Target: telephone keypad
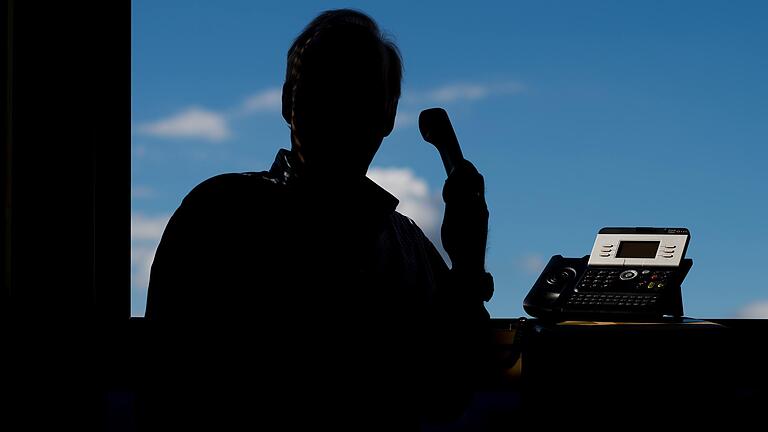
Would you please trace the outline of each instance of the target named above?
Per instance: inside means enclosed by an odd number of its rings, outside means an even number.
[[[657,292],[666,286],[673,273],[672,271],[658,270],[643,270],[639,272],[635,270],[617,269],[593,269],[588,270],[576,286],[576,291],[583,292],[596,292],[618,291],[631,293],[634,292]]]
[[[658,300],[658,295],[639,295],[619,293],[608,294],[575,292],[567,301],[567,306],[578,307],[608,307],[612,306],[623,307],[635,307],[640,308],[654,306]]]

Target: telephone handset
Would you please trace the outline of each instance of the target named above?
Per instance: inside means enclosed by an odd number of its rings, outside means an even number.
[[[419,128],[424,140],[434,145],[438,150],[446,172],[446,175],[450,175],[454,168],[464,159],[458,140],[446,111],[441,108],[431,108],[421,112],[419,116]]]
[[[559,255],[553,256],[524,300],[523,306],[527,313],[538,318],[560,321],[569,320],[658,320],[683,316],[681,284],[694,262],[684,256],[691,236],[687,228],[639,228],[604,228],[599,231],[590,255],[579,258],[566,258]]]
[[[452,262],[453,277],[469,287],[473,287],[478,297],[484,301],[489,301],[493,293],[493,276],[484,270],[485,251],[488,227],[488,213],[484,195],[484,179],[471,163],[464,159],[458,140],[447,113],[443,108],[431,108],[422,111],[419,116],[419,129],[424,140],[436,147],[441,157],[447,178],[442,194],[446,205],[441,231],[443,245]],[[457,262],[463,263],[457,267]]]

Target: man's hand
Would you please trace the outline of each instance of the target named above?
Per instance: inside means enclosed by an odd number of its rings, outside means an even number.
[[[443,245],[451,260],[453,270],[467,274],[484,272],[486,246],[489,214],[484,196],[484,179],[471,162],[462,159],[455,167],[447,179],[443,189],[443,198],[446,204],[441,233]]]

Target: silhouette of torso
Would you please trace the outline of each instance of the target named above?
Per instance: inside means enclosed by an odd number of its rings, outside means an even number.
[[[220,175],[194,188],[168,223],[153,263],[146,315],[167,337],[168,344],[160,347],[158,367],[148,412],[151,424],[254,424],[263,425],[274,419],[284,428],[326,425],[337,429],[417,427],[418,407],[430,403],[436,380],[461,382],[457,377],[436,378],[433,334],[436,328],[435,295],[449,270],[433,245],[411,220],[394,211],[398,200],[369,180],[336,189],[323,188],[296,176],[291,153],[281,149],[270,172]],[[480,300],[468,308],[482,307]],[[461,394],[461,385],[450,391]]]

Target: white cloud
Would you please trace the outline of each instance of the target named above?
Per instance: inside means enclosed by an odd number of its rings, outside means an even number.
[[[477,101],[493,97],[520,93],[526,89],[521,83],[511,81],[497,83],[455,83],[425,91],[404,92],[401,105],[405,107],[405,110],[398,110],[394,128],[406,128],[417,124],[419,114],[412,110],[417,106],[443,105],[458,102],[466,102]]]
[[[375,167],[368,170],[367,176],[372,180],[398,198],[400,202],[397,209],[401,213],[413,219],[417,224],[430,238],[435,244],[439,244],[439,226],[441,222],[442,202],[439,195],[431,192],[426,181],[416,176],[410,168],[381,168]]]
[[[239,106],[226,111],[218,112],[198,107],[190,107],[172,116],[152,122],[145,123],[138,125],[137,131],[142,134],[163,138],[182,138],[201,139],[216,142],[228,139],[232,135],[229,121],[235,118],[261,112],[271,112],[280,110],[282,102],[282,89],[277,87],[271,87],[246,98]],[[136,156],[143,156],[143,152]]]
[[[131,218],[131,241],[159,241],[164,229],[169,219],[170,218],[166,215],[147,216],[139,213],[132,213]]]
[[[153,188],[146,186],[140,186],[132,186],[131,191],[131,198],[141,199],[142,198],[149,198],[155,195],[155,192]]]
[[[150,246],[142,245],[132,245],[131,252],[131,283],[132,289],[141,292],[146,292],[149,281],[151,267],[154,257],[156,251],[157,245]]]
[[[156,250],[169,219],[169,215],[155,215],[149,216],[139,213],[131,213],[131,288],[134,293],[133,300],[137,297],[145,299],[152,264]],[[133,315],[143,315],[145,300],[132,304]]]
[[[419,115],[413,112],[398,110],[395,121],[395,129],[400,128],[411,126],[417,123],[418,116]]]
[[[269,87],[248,97],[239,105],[231,109],[218,112],[198,107],[190,107],[172,116],[152,122],[140,124],[136,129],[138,133],[163,138],[182,138],[201,139],[216,142],[228,139],[232,134],[229,123],[231,119],[258,113],[280,111],[282,104],[282,87]],[[451,84],[425,91],[405,92],[402,101],[407,110],[398,112],[396,120],[396,128],[408,127],[417,123],[418,115],[406,108],[410,105],[448,104],[458,102],[478,101],[489,97],[520,93],[526,89],[522,84],[512,81],[497,83],[481,83],[461,82]],[[143,148],[139,156],[143,156]]]
[[[224,140],[231,136],[231,132],[226,117],[219,113],[198,107],[190,107],[170,117],[149,123],[145,123],[138,126],[137,130],[141,133],[158,137],[171,138],[186,138],[203,139],[216,142]]]
[[[476,84],[454,84],[436,89],[428,93],[426,97],[428,100],[440,103],[445,103],[466,100],[472,100],[481,99],[487,96],[489,92],[489,88],[487,86]]]
[[[440,104],[479,100],[494,96],[508,95],[522,92],[526,88],[520,83],[512,81],[498,83],[455,83],[436,88],[428,91],[418,92],[411,93],[404,97],[404,102],[415,104],[429,104],[433,103]]]
[[[519,258],[516,263],[519,268],[525,272],[529,274],[539,274],[543,270],[546,265],[546,261],[542,255],[533,253],[530,253]]]
[[[266,89],[247,98],[246,99],[241,106],[239,112],[241,114],[247,114],[259,112],[278,111],[282,108],[282,89],[276,87]]]
[[[741,318],[764,319],[768,319],[768,300],[754,302],[744,307],[739,311],[738,316]]]

